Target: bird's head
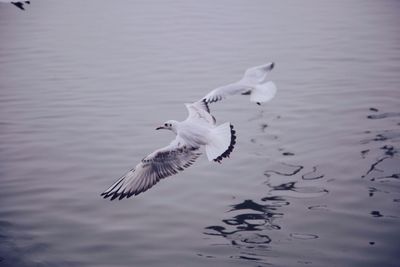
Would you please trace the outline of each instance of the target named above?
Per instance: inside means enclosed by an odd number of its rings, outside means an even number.
[[[169,120],[167,121],[163,124],[163,125],[156,128],[156,130],[164,129],[173,131],[175,134],[176,132],[177,121],[173,120]]]

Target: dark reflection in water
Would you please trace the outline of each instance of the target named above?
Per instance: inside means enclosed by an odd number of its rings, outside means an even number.
[[[368,119],[380,119],[394,117],[400,117],[400,113],[398,112],[388,112],[386,113],[370,115],[367,116]]]
[[[306,234],[296,233],[292,233],[291,232],[290,237],[297,239],[306,240],[313,239],[317,239],[318,237],[317,235],[311,234]]]
[[[323,178],[324,176],[323,174],[319,174],[317,171],[317,166],[313,166],[315,167],[312,167],[312,171],[304,174],[303,173],[302,178],[304,180],[314,180]]]
[[[280,226],[274,222],[276,218],[282,217],[283,213],[277,211],[279,207],[285,206],[290,204],[283,197],[266,197],[262,199],[260,204],[252,200],[246,200],[240,203],[232,205],[231,213],[238,212],[241,213],[230,218],[222,220],[223,225],[215,225],[206,227],[207,230],[213,230],[204,233],[208,235],[216,235],[224,237],[230,240],[233,245],[248,244],[266,244],[272,242],[268,235],[263,233],[263,231],[272,229],[279,230]],[[249,233],[256,231],[258,233]]]
[[[288,167],[281,170],[269,170],[265,171],[264,175],[268,177],[272,176],[270,175],[272,174],[276,174],[284,176],[293,176],[300,172],[304,167],[304,166],[299,165],[295,165],[284,163],[282,163],[282,167]]]
[[[280,238],[273,240],[273,234],[281,231],[282,227],[279,223],[285,216],[283,208],[291,205],[288,199],[282,196],[278,196],[280,191],[296,192],[305,197],[311,197],[310,190],[303,191],[296,187],[296,182],[289,182],[271,187],[270,195],[257,200],[252,200],[248,199],[238,203],[233,204],[228,212],[228,218],[222,219],[222,223],[205,227],[204,235],[211,236],[220,237],[229,242],[228,244],[220,243],[220,240],[215,242],[213,246],[232,246],[237,251],[228,257],[230,258],[248,261],[256,261],[259,266],[270,265],[269,258],[272,248],[271,242],[277,243],[281,242]],[[301,233],[295,232],[293,233],[288,233],[286,237],[289,240],[311,240],[319,238],[318,234],[310,233]],[[309,207],[310,210],[318,210],[323,209],[327,210],[327,206],[319,205],[313,207]],[[198,256],[215,257],[211,255],[206,256],[202,254]]]
[[[368,147],[361,151],[361,158],[371,162],[369,167],[361,177],[371,183],[368,189],[369,197],[377,198],[383,195],[387,197],[392,197],[392,202],[399,202],[398,198],[398,183],[400,176],[400,162],[399,153],[400,149],[399,145],[400,139],[400,134],[399,123],[395,119],[400,116],[400,113],[396,112],[384,112],[384,113],[368,115],[366,119],[373,120],[383,120],[392,126],[387,126],[389,129],[374,131],[364,131],[369,136],[362,140],[361,144]],[[398,213],[393,213],[392,210],[383,208],[380,210],[372,210],[369,215],[373,218],[381,220],[386,219],[397,220],[399,217]],[[378,110],[371,107],[369,111],[378,112]],[[375,245],[375,241],[370,241],[369,245]]]
[[[232,207],[229,211],[230,217],[222,220],[222,225],[213,225],[206,227],[205,235],[212,236],[219,236],[229,241],[229,244],[233,246],[240,251],[238,255],[232,255],[230,258],[252,261],[256,261],[260,263],[265,263],[264,253],[269,250],[268,247],[272,240],[269,234],[270,231],[280,230],[281,228],[275,220],[283,217],[283,213],[279,209],[290,204],[289,202],[282,197],[273,196],[271,197],[265,197],[258,201],[248,200],[232,205]],[[256,251],[261,249],[261,251]]]
[[[313,240],[320,240],[320,234],[311,232],[305,233],[283,229],[282,225],[286,220],[286,207],[298,205],[301,199],[316,198],[316,203],[307,206],[307,210],[321,214],[331,214],[331,204],[323,204],[325,196],[331,192],[327,188],[323,188],[326,182],[330,182],[335,179],[324,179],[332,173],[324,173],[319,165],[307,166],[309,164],[280,162],[265,171],[264,175],[267,179],[264,183],[269,189],[268,196],[256,200],[248,199],[241,202],[232,204],[228,212],[228,218],[222,219],[220,224],[212,225],[205,227],[204,235],[221,237],[230,243],[226,244],[216,241],[215,246],[229,246],[235,248],[236,252],[229,257],[256,263],[260,266],[271,264],[270,257],[280,244],[282,237],[274,239],[275,233],[285,232],[284,239],[288,242],[309,242]],[[379,131],[364,131],[368,136],[359,142],[362,148],[360,152],[362,160],[371,160],[369,167],[363,174],[363,169],[359,169],[360,176],[364,178],[368,177],[368,180],[358,178],[362,184],[366,181],[374,183],[378,181],[386,183],[399,179],[400,174],[399,149],[400,133],[397,121],[392,128]],[[395,220],[399,217],[382,208],[369,210],[364,216],[374,219],[382,220],[387,219]],[[396,193],[394,189],[380,188],[379,185],[369,184],[367,188],[369,197],[376,197],[376,195]],[[398,117],[400,113],[390,112],[378,114],[379,110],[371,107],[368,111],[378,113],[365,117],[369,120],[388,119]],[[296,259],[296,264],[313,264],[312,260]],[[262,132],[267,134],[268,123],[262,123],[260,127]],[[378,247],[376,241],[371,238],[366,244],[370,246]],[[282,156],[294,155],[294,153],[286,152]],[[398,198],[393,198],[393,202],[400,202]],[[252,138],[253,144],[258,142]],[[278,151],[283,151],[279,147]]]
[[[274,185],[268,179],[265,183],[270,189],[272,194],[277,195],[282,195],[286,196],[304,198],[309,198],[318,197],[329,193],[328,189],[322,188],[320,184],[315,186],[303,186],[299,184],[299,179],[306,180],[315,180],[323,178],[325,175],[318,172],[317,166],[312,167],[312,171],[307,172],[303,174],[300,173],[304,169],[304,165],[296,165],[284,163],[281,163],[276,170],[269,170],[265,171],[264,175],[269,178],[273,175],[284,177],[293,177],[294,181],[291,181]]]
[[[390,130],[384,130],[374,133],[370,131],[366,131],[365,133],[372,136],[361,141],[361,144],[368,146],[374,146],[374,155],[378,154],[379,156],[374,158],[368,170],[360,177],[364,178],[368,178],[372,181],[378,180],[399,179],[400,173],[399,148],[398,143],[400,140],[400,130],[396,121]],[[399,117],[400,113],[392,112],[387,112],[385,113],[369,115],[366,117],[373,120],[378,119],[389,119],[395,117]],[[372,149],[369,148],[361,151],[361,157],[365,160]],[[371,111],[379,111],[376,109],[370,108]],[[376,149],[375,144],[380,144]]]
[[[371,211],[371,215],[374,217],[383,217],[383,215],[378,211]]]
[[[208,236],[216,236],[221,237],[229,242],[226,246],[231,246],[239,251],[229,257],[242,260],[255,261],[259,264],[269,264],[268,254],[271,250],[271,245],[272,241],[281,242],[279,239],[273,240],[273,233],[278,233],[282,228],[278,221],[284,220],[285,213],[283,208],[290,206],[289,198],[293,197],[294,199],[305,198],[318,198],[326,195],[330,191],[319,186],[304,186],[299,183],[305,180],[315,180],[323,178],[324,174],[319,173],[317,166],[313,166],[310,171],[302,173],[304,166],[286,163],[280,163],[271,170],[267,170],[264,174],[268,179],[263,183],[267,186],[269,192],[268,195],[257,200],[247,199],[241,202],[232,204],[228,212],[228,217],[221,220],[221,224],[206,226],[204,234]],[[288,240],[308,240],[317,239],[318,235],[314,233],[308,233],[290,232],[285,235]],[[277,184],[273,184],[271,180],[274,177],[279,179],[279,177],[294,180]],[[308,207],[309,210],[329,210],[325,205],[317,205]],[[218,246],[225,245],[218,242],[213,245]]]

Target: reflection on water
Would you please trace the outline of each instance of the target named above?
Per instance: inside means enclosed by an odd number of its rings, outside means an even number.
[[[289,235],[293,238],[298,239],[308,240],[309,239],[317,239],[318,237],[317,235],[311,234],[302,234],[296,233],[292,233]]]
[[[290,167],[283,170],[269,170],[265,171],[264,176],[265,174],[268,178],[269,177],[271,173],[284,176],[291,176],[295,175],[303,169],[304,167],[300,165],[299,166],[295,165],[287,164],[288,163],[283,163],[282,162],[281,167]],[[293,170],[290,170],[291,169]]]
[[[273,169],[268,169],[263,174],[268,178],[264,183],[268,188],[268,196],[255,200],[247,199],[239,203],[232,204],[220,224],[212,225],[205,227],[205,235],[221,238],[229,243],[221,243],[221,240],[215,239],[213,246],[232,246],[236,251],[228,258],[236,258],[244,261],[257,262],[258,266],[275,265],[271,260],[275,255],[274,250],[278,250],[282,243],[282,236],[274,239],[274,233],[284,230],[281,224],[290,218],[285,218],[287,207],[294,205],[301,199],[316,199],[313,205],[308,205],[307,209],[320,214],[333,212],[332,205],[322,204],[329,190],[321,187],[320,180],[326,177],[317,165],[308,168],[303,164],[281,162],[276,164]],[[360,175],[361,179],[368,178],[372,182],[385,183],[384,188],[379,188],[379,185],[369,184],[368,191],[368,196],[373,198],[377,194],[392,194],[396,196],[400,193],[397,189],[400,176],[400,164],[399,155],[400,131],[398,122],[393,121],[391,129],[387,130],[371,131],[367,130],[363,132],[369,136],[359,141],[362,146],[360,153],[362,160],[372,160],[367,171]],[[284,235],[287,242],[316,240],[320,238],[319,234],[311,232],[288,232]],[[367,215],[377,219],[385,218],[395,220],[400,218],[397,214],[385,214],[384,210],[371,210]],[[366,116],[367,120],[384,119],[398,117],[400,113],[389,112]],[[297,259],[295,264],[313,264],[313,260],[303,260]],[[263,133],[268,134],[268,124],[263,122],[260,126]],[[368,241],[368,245],[375,246],[376,241]],[[276,182],[282,179],[291,179],[283,183]],[[370,108],[369,111],[378,112],[377,108]],[[400,202],[400,198],[394,198],[392,202]],[[396,182],[388,188],[387,183]],[[251,137],[251,142],[256,143],[255,139]],[[390,258],[387,265],[392,266]],[[305,181],[308,186],[300,185]],[[208,257],[217,257],[217,255],[208,255]],[[330,178],[324,181],[332,181]]]
[[[381,119],[393,117],[400,117],[400,113],[396,112],[390,112],[386,113],[370,115],[367,116],[368,119]],[[376,109],[374,110],[372,111],[379,111]]]
[[[205,227],[204,235],[223,238],[229,242],[229,245],[234,247],[237,251],[229,257],[249,261],[254,261],[260,264],[269,264],[270,251],[274,249],[269,244],[274,242],[278,243],[282,240],[274,240],[271,236],[274,232],[282,230],[279,221],[284,221],[285,213],[284,208],[291,205],[291,201],[295,201],[300,198],[319,198],[328,193],[328,190],[321,188],[309,186],[308,187],[295,185],[300,181],[292,181],[275,185],[272,185],[269,179],[263,183],[268,187],[268,195],[257,200],[246,199],[239,203],[232,204],[221,224]],[[294,177],[294,179],[313,180],[320,179],[325,176],[320,174],[316,176],[317,170],[316,166],[312,167],[312,171],[301,174],[304,166],[285,163],[280,163],[275,170],[266,170],[264,175],[269,178],[275,175],[281,177]],[[288,234],[287,238],[297,240],[310,240],[318,238],[318,234],[293,232]],[[309,210],[315,210],[328,209],[325,205],[308,206]],[[213,245],[218,246],[224,245],[217,240]]]
[[[325,176],[322,174],[318,173],[317,166],[313,166],[311,171],[302,175],[302,179],[305,180],[314,180],[323,178]]]
[[[232,218],[221,220],[226,226],[210,226],[205,229],[217,231],[219,236],[220,235],[227,238],[232,238],[233,243],[237,244],[239,240],[235,240],[239,235],[242,242],[247,243],[269,243],[270,241],[267,235],[256,235],[257,237],[264,236],[265,240],[261,242],[261,241],[258,237],[256,241],[250,238],[241,239],[243,237],[242,232],[255,231],[261,231],[265,229],[281,229],[278,225],[274,223],[274,219],[282,216],[282,213],[277,212],[278,207],[290,204],[280,197],[266,197],[261,200],[261,204],[255,202],[251,200],[246,200],[241,203],[232,206],[232,210],[228,211],[234,213],[238,211],[241,212],[245,211],[247,213],[243,213],[233,216]],[[212,235],[212,233],[206,233]]]
[[[282,218],[283,214],[280,210],[281,207],[291,204],[281,197],[264,197],[257,202],[252,200],[245,200],[232,206],[228,213],[233,215],[230,217],[222,220],[222,225],[213,225],[206,227],[205,235],[212,236],[219,236],[229,241],[230,245],[239,251],[238,256],[231,255],[231,259],[237,257],[238,259],[263,262],[265,255],[269,250],[268,244],[272,241],[269,234],[272,231],[280,230],[281,228],[276,221],[278,218]],[[258,250],[261,254],[257,253]]]
[[[372,136],[361,141],[362,145],[369,146],[373,145],[375,147],[373,155],[377,155],[370,166],[366,173],[361,176],[363,178],[368,178],[372,181],[378,180],[385,181],[389,179],[398,179],[400,174],[399,155],[399,150],[400,134],[399,123],[393,120],[390,130],[382,130],[378,132],[365,131],[366,135]],[[379,119],[386,119],[400,117],[400,113],[392,112],[387,112],[378,114],[368,115],[367,118],[372,120]],[[368,156],[371,149],[366,149],[361,151],[362,158],[371,160]],[[379,109],[371,108],[370,111],[378,112]],[[379,146],[375,146],[376,143]]]

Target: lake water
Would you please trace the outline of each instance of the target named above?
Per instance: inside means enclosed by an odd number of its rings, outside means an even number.
[[[192,1],[75,1],[33,0],[24,12],[9,4],[0,4],[0,266],[77,266],[81,267],[166,266],[400,266],[400,1],[394,1]],[[183,120],[186,116],[185,102],[195,101],[212,89],[239,79],[245,68],[269,62],[277,62],[269,77],[278,85],[278,94],[272,101],[260,107],[249,102],[248,97],[235,97],[210,107],[219,123],[230,121],[237,130],[237,144],[230,159],[218,164],[208,162],[203,154],[191,168],[178,175],[165,179],[145,193],[134,198],[110,202],[99,195],[127,170],[133,167],[147,154],[171,141],[173,134],[153,130],[161,123],[169,119]]]

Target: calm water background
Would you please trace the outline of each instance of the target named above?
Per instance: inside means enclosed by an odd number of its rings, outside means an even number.
[[[400,159],[400,1],[394,1],[173,1],[47,1],[36,0],[23,12],[11,5],[0,4],[0,266],[303,266],[400,266]],[[279,92],[274,100],[261,107],[251,104],[247,98],[237,97],[211,107],[219,123],[230,121],[238,131],[238,142],[230,160],[225,160],[222,165],[209,163],[203,155],[193,167],[178,175],[164,180],[144,194],[132,199],[111,202],[101,198],[100,193],[147,154],[173,140],[169,132],[155,132],[154,127],[168,119],[183,119],[187,116],[183,103],[199,99],[213,88],[239,79],[245,68],[269,61],[276,61],[276,68],[269,77],[278,84]]]

